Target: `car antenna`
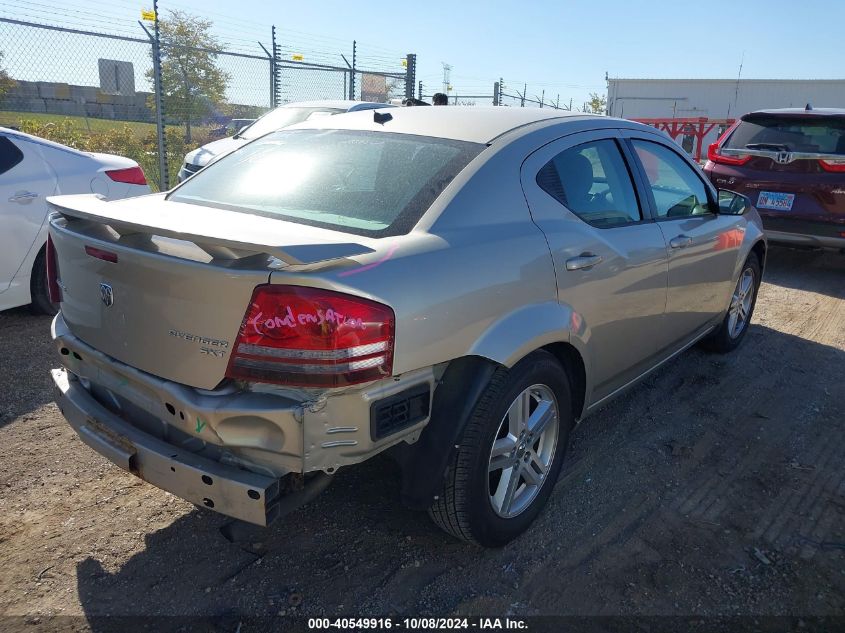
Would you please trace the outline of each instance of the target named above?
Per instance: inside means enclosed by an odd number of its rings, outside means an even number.
[[[813,109],[810,103],[807,103],[805,109],[805,111],[812,111]]]
[[[394,117],[389,113],[382,113],[374,110],[373,118],[374,122],[382,125],[389,121]]]

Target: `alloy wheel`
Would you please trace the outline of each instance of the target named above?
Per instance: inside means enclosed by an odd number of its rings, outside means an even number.
[[[755,274],[752,268],[746,267],[739,279],[731,300],[729,311],[728,328],[728,332],[732,338],[737,339],[747,325],[750,317],[753,300],[755,281]]]
[[[558,442],[560,421],[557,401],[551,389],[547,385],[535,384],[523,390],[511,404],[501,422],[493,444],[488,463],[488,481],[490,502],[495,513],[503,518],[513,518],[528,508],[539,492],[553,463]]]

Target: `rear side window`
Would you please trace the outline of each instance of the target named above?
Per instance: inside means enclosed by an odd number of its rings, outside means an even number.
[[[375,237],[407,233],[442,191],[467,164],[484,149],[485,145],[437,138],[378,132],[338,130],[290,130],[270,134],[213,163],[174,190],[167,198],[172,201],[211,206]]]
[[[637,222],[641,219],[641,214],[627,167],[616,143],[612,140],[599,140],[567,149],[556,156],[539,171],[536,179],[538,186],[587,223],[600,228],[607,228]]]
[[[838,154],[845,154],[845,117],[819,116],[794,116],[753,115],[743,119],[725,143],[724,147],[732,149],[757,149],[779,151]]]
[[[632,144],[644,170],[653,197],[658,218],[673,218],[704,215],[710,213],[708,199],[705,185],[690,165],[675,152],[661,144],[633,139]]]
[[[11,140],[4,136],[0,136],[0,174],[3,174],[11,169],[23,160],[23,153]]]

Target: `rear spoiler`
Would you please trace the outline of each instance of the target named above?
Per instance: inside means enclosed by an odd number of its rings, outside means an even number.
[[[109,227],[119,238],[132,235],[158,236],[191,242],[215,259],[236,260],[263,254],[276,258],[290,265],[302,265],[374,252],[374,248],[355,242],[348,242],[348,234],[310,226],[291,223],[276,219],[190,204],[166,202],[162,194],[109,202],[98,194],[53,196],[47,199],[50,210],[69,220],[81,220]]]

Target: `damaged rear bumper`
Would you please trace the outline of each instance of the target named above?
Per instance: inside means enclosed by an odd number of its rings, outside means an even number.
[[[64,416],[86,444],[117,465],[152,484],[199,506],[205,506],[232,517],[260,525],[267,525],[279,515],[279,479],[261,475],[221,464],[186,451],[182,451],[134,427],[106,409],[95,400],[73,375],[62,369],[55,369],[51,372],[55,387],[55,400]]]

